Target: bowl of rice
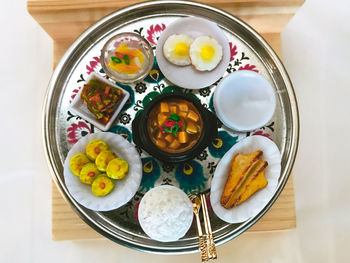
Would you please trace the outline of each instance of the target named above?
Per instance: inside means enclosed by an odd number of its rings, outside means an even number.
[[[175,241],[183,237],[187,232],[192,224],[193,216],[192,203],[183,191],[176,187],[168,185],[163,185],[154,188],[147,192],[142,199],[139,207],[138,216],[141,227],[149,237],[155,240],[163,242],[170,242]]]

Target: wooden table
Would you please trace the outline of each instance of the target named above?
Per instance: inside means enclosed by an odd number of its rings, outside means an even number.
[[[131,4],[142,2],[138,0],[100,0],[98,1],[90,0],[28,0],[27,5],[28,11],[51,37],[54,41],[54,67],[67,49],[80,34],[98,20],[108,14]],[[202,0],[201,2],[224,10],[238,17],[251,26],[262,35],[280,57],[282,53],[280,36],[281,32],[288,22],[305,0]],[[52,186],[52,238],[55,240],[71,240],[97,238],[103,237],[87,225],[78,217],[64,200],[53,183]],[[272,207],[248,232],[255,231],[262,231],[285,230],[296,227],[296,220],[294,198],[293,180],[291,176],[279,198]]]

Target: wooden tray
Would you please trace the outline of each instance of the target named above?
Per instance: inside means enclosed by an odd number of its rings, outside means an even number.
[[[73,41],[88,27],[107,14],[132,3],[142,2],[140,1],[56,1],[42,1],[28,1],[28,11],[40,24],[44,29],[54,40],[54,66],[58,62],[60,58]],[[257,30],[267,41],[274,49],[279,56],[281,53],[280,32],[296,11],[303,1],[278,1],[274,0],[258,1],[247,0],[245,1],[230,1],[226,0],[214,1],[207,0],[202,2],[223,9],[237,16]],[[54,240],[68,240],[94,238],[102,238],[102,236],[96,232],[80,219],[63,199],[53,183],[52,190],[52,235]],[[279,198],[272,207],[259,222],[254,225],[249,231],[260,231],[283,230],[296,227],[294,199],[293,180],[290,178]]]

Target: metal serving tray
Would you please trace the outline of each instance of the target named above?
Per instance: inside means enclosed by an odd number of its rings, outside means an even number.
[[[81,218],[94,229],[106,237],[120,244],[143,251],[167,254],[189,253],[198,251],[198,242],[195,226],[178,242],[163,243],[152,240],[146,236],[138,224],[137,217],[138,204],[145,192],[156,185],[171,184],[179,187],[186,192],[200,191],[209,195],[211,179],[217,164],[225,152],[235,143],[241,139],[252,134],[260,134],[271,138],[278,146],[282,155],[282,169],[277,190],[274,196],[261,212],[245,222],[238,224],[229,224],[222,221],[210,211],[215,243],[220,245],[234,238],[245,231],[261,218],[272,205],[280,194],[290,174],[297,150],[299,126],[297,105],[292,85],[282,64],[276,55],[263,38],[247,25],[235,17],[225,12],[206,5],[185,1],[153,1],[134,5],[111,14],[99,21],[83,33],[67,51],[57,66],[50,81],[43,111],[43,135],[47,158],[55,182],[62,195]],[[131,201],[119,209],[107,212],[95,212],[81,206],[72,198],[65,185],[63,174],[63,163],[70,148],[81,137],[87,134],[99,131],[96,127],[68,111],[72,99],[83,85],[84,81],[92,71],[105,75],[99,61],[100,50],[107,39],[117,33],[125,31],[132,31],[141,34],[155,47],[159,35],[170,22],[185,16],[196,16],[205,18],[218,24],[224,31],[230,42],[231,62],[225,75],[237,70],[245,69],[258,71],[273,84],[276,91],[277,107],[274,117],[269,124],[255,131],[247,133],[232,133],[218,122],[219,138],[194,160],[182,165],[174,165],[162,163],[139,150],[144,168],[143,180],[140,189]],[[110,131],[120,134],[131,141],[131,122],[136,115],[150,99],[160,93],[176,91],[191,93],[199,98],[206,107],[213,111],[212,98],[217,82],[209,87],[196,91],[180,89],[167,82],[155,64],[154,69],[144,81],[123,87],[131,93],[130,99],[117,119]]]

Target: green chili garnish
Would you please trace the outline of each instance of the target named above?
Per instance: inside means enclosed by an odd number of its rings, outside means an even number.
[[[123,58],[126,65],[130,65],[130,60],[128,55],[125,55],[124,58]]]
[[[172,132],[177,132],[179,128],[178,124],[175,124],[172,128]]]
[[[172,112],[170,116],[171,117],[167,118],[175,121],[180,121],[181,119],[182,118],[178,115],[173,113]]]
[[[172,127],[172,131],[171,131],[174,137],[176,137],[176,133],[178,132],[179,128],[178,124],[176,124]]]
[[[111,60],[116,63],[121,63],[122,62],[120,58],[115,57],[111,57]]]

